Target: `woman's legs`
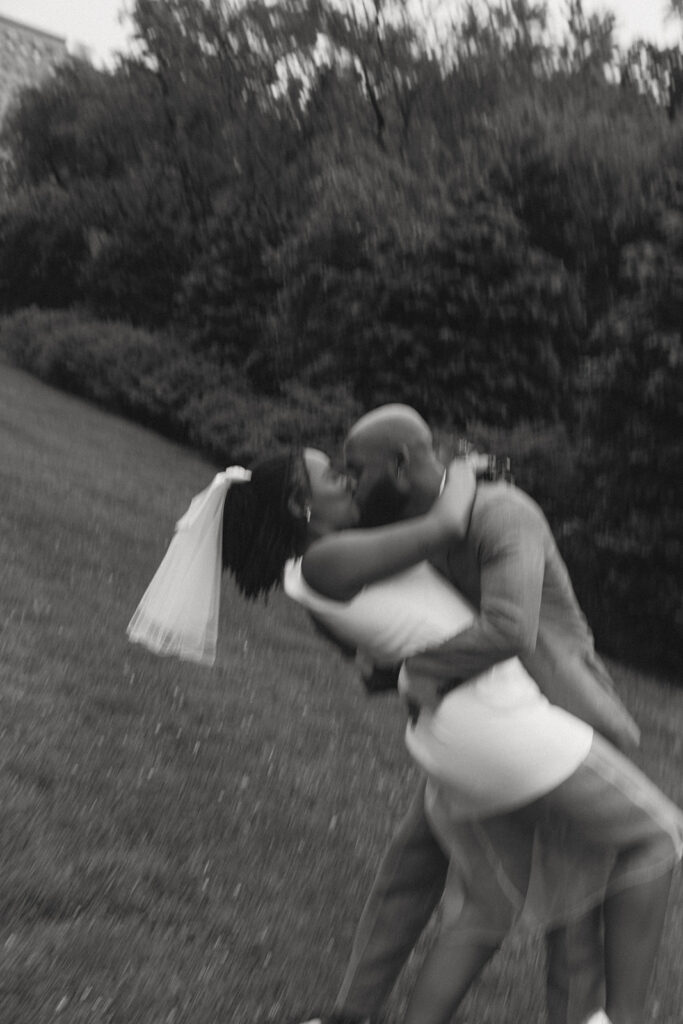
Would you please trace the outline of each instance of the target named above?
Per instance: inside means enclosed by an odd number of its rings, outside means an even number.
[[[634,886],[612,896],[605,902],[605,967],[608,1015],[612,1024],[645,1024],[645,1009],[652,966],[658,948],[667,905],[672,872],[668,871],[659,878]],[[475,979],[498,948],[498,944],[482,941],[466,945],[450,942],[446,930],[439,935],[422,966],[408,1004],[404,1024],[448,1024]]]
[[[590,753],[570,779],[519,812],[513,825],[513,815],[471,825],[470,833],[460,827],[461,862],[475,873],[460,872],[460,888],[446,884],[442,931],[425,962],[410,1000],[405,1024],[447,1024],[474,978],[495,951],[516,916],[515,893],[525,893],[531,854],[528,839],[536,823],[555,819],[569,824],[579,851],[602,851],[611,867],[604,904],[605,975],[608,1013],[613,1024],[643,1024],[648,986],[661,936],[673,868],[683,848],[683,815],[635,766],[597,735]],[[446,800],[435,799],[427,814],[441,844],[452,854],[456,848]],[[476,914],[464,923],[457,900]],[[449,938],[449,923],[458,922],[460,941]],[[462,898],[462,880],[469,886],[467,901]],[[574,870],[582,871],[580,852]],[[470,844],[476,838],[479,854]],[[482,886],[482,870],[489,884]]]
[[[645,1020],[645,1006],[652,969],[660,941],[671,883],[672,868],[659,877],[624,890],[608,898],[605,903],[605,966],[607,1001],[607,1012],[613,1024],[642,1024]]]
[[[542,814],[548,811],[569,823],[586,848],[614,850],[615,854],[604,904],[605,975],[608,1013],[613,1024],[641,1024],[645,1019],[646,996],[662,930],[674,864],[680,858],[683,824],[681,812],[629,761],[597,735],[588,757],[570,779],[542,798],[530,810]]]

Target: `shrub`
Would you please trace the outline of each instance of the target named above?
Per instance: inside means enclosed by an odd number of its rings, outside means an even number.
[[[330,449],[339,443],[349,423],[360,411],[342,385],[316,390],[291,384],[279,400],[257,395],[237,373],[218,373],[215,366],[186,351],[174,337],[135,328],[126,323],[99,321],[81,313],[30,308],[0,320],[0,351],[9,361],[48,382],[194,446],[219,463],[248,462],[270,448],[296,444],[311,444]]]
[[[584,382],[587,401],[587,424],[592,444],[583,452],[584,474],[592,480],[592,502],[581,510],[591,558],[584,563],[586,585],[605,646],[630,656],[678,669],[683,651],[683,603],[680,586],[683,564],[683,413],[680,396],[683,343],[680,328],[666,330],[640,304],[625,303],[602,326],[604,352],[587,363]]]
[[[189,395],[209,379],[209,373],[190,361],[171,339],[120,322],[100,321],[86,315],[65,311],[30,308],[18,312],[0,322],[0,348],[14,364],[31,372],[46,382],[91,400],[110,410],[122,413],[173,436],[179,436],[178,415]]]

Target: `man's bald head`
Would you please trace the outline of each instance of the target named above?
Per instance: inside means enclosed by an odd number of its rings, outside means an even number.
[[[359,442],[383,448],[388,452],[402,445],[426,445],[432,448],[432,432],[423,417],[413,408],[403,404],[395,403],[381,406],[365,414],[351,427],[347,435],[345,446]]]
[[[364,525],[378,525],[425,512],[437,495],[443,470],[434,453],[431,430],[420,414],[408,405],[388,404],[371,411],[359,419],[350,430],[345,441],[345,456],[347,468],[357,481],[356,497]]]

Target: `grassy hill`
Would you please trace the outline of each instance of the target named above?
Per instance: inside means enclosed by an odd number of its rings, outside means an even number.
[[[366,892],[387,839],[411,796],[416,779],[402,744],[403,716],[393,697],[366,700],[351,668],[311,632],[302,613],[277,595],[267,606],[248,606],[224,585],[221,641],[216,669],[208,670],[154,657],[126,643],[125,626],[191,496],[211,479],[214,469],[188,451],[0,365],[0,1020],[9,1024],[37,1024],[57,1020],[78,1024],[234,1024],[279,1019],[298,1007],[325,1004],[334,996]],[[626,699],[645,730],[641,762],[670,795],[683,804],[683,692],[620,666],[613,667]],[[537,939],[516,936],[486,973],[459,1019],[480,1023],[542,1022],[542,951]],[[678,1024],[683,1003],[681,882],[677,882],[653,993],[653,1021]],[[397,1010],[410,983],[410,968],[393,1001]]]

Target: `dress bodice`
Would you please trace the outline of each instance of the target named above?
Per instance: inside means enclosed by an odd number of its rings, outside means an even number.
[[[412,758],[428,774],[430,785],[438,787],[452,820],[490,815],[529,802],[567,778],[585,756],[592,740],[592,728],[548,702],[518,658],[508,658],[460,685],[439,700],[434,684],[428,682],[429,694],[418,691],[403,667],[398,689],[422,706],[418,721],[407,726],[406,743]],[[285,592],[314,615],[341,641],[363,652],[379,665],[400,663],[419,651],[439,646],[473,623],[474,611],[467,601],[428,562],[366,587],[350,601],[340,602],[322,596],[305,583],[300,560],[287,563],[284,578]]]
[[[298,559],[287,563],[284,576],[284,589],[289,596],[319,618],[341,640],[366,654],[378,665],[396,664],[418,652],[438,645],[470,625],[474,617],[473,607],[431,566],[423,562],[389,578],[366,586],[351,601],[341,602],[324,597],[307,585],[302,573],[302,560]]]

